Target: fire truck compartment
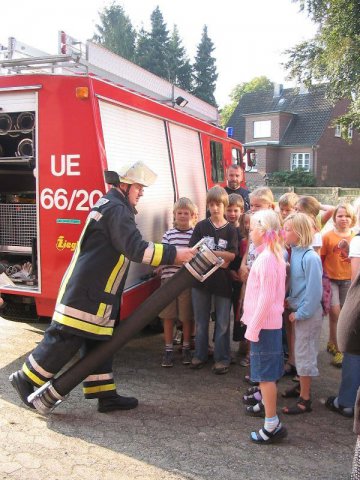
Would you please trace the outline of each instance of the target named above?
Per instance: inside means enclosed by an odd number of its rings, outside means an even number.
[[[36,162],[35,140],[36,136],[36,93],[27,91],[9,92],[0,92],[0,257],[0,262],[5,268],[6,277],[2,277],[1,286],[4,292],[8,289],[13,291],[34,292],[39,290],[37,255],[38,222],[36,201],[37,197],[36,179],[34,173]]]

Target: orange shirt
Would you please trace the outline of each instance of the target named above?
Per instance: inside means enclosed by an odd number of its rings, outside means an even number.
[[[322,238],[323,244],[320,251],[320,255],[323,261],[323,267],[330,279],[337,280],[351,280],[351,266],[350,261],[338,245],[341,240],[346,240],[349,244],[355,233],[350,233],[347,237],[342,237],[333,230],[332,230],[325,233]]]

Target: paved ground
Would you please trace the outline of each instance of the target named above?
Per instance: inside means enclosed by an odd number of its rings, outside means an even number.
[[[248,439],[251,429],[260,428],[262,421],[244,414],[238,387],[244,392],[245,386],[241,379],[246,371],[235,364],[228,375],[216,376],[211,372],[211,365],[200,371],[189,370],[178,361],[173,369],[160,368],[162,336],[144,334],[132,340],[116,357],[115,372],[119,384],[123,384],[123,393],[137,396],[141,404],[134,411],[103,414],[96,412],[96,401],[83,401],[80,387],[76,388],[65,402],[46,418],[22,407],[8,380],[8,375],[20,367],[27,354],[41,338],[45,325],[6,321],[0,317],[0,479],[24,480],[67,480],[71,479],[116,480],[232,480],[251,479],[287,480],[318,479],[337,480],[348,479],[356,436],[352,432],[352,421],[327,411],[321,402],[329,395],[336,392],[341,372],[329,365],[329,355],[324,351],[325,337],[320,355],[321,377],[315,381],[313,392],[313,412],[299,417],[283,418],[289,430],[289,438],[281,445],[265,446],[253,445]],[[281,389],[292,383],[288,380],[281,380]],[[279,406],[285,402],[280,398]]]

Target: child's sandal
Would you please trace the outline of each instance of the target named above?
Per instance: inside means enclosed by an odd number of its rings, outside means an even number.
[[[243,395],[243,403],[246,405],[253,405],[253,406],[262,401],[262,396],[260,391],[258,391],[253,394],[247,395]]]
[[[334,396],[329,396],[331,397],[328,397],[325,403],[325,406],[330,410],[338,413],[344,416],[344,417],[351,418],[354,416],[354,408],[352,407],[344,407],[341,405],[339,403],[337,407],[335,404],[335,400],[338,398]]]
[[[281,395],[284,398],[298,398],[300,395],[300,386],[299,384],[295,385],[295,386],[284,391]]]
[[[301,397],[299,397],[299,399],[294,407],[284,407],[282,410],[283,413],[293,415],[306,413],[312,411],[311,404],[311,399],[305,400]]]
[[[261,444],[265,444],[274,443],[286,437],[287,436],[287,432],[286,428],[279,424],[274,431],[268,432],[265,428],[261,428],[258,432],[251,432],[250,439],[255,443]]]
[[[258,386],[255,386],[247,388],[246,393],[245,391],[245,395],[252,395],[259,391],[260,391],[260,387]]]
[[[265,410],[262,401],[261,401],[254,405],[248,405],[245,410],[246,414],[255,417],[265,417]]]

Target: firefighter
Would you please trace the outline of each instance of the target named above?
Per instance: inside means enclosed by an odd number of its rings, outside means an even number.
[[[70,264],[61,283],[51,324],[45,332],[43,339],[26,360],[22,368],[10,375],[9,379],[24,403],[31,408],[35,408],[26,400],[34,390],[47,382],[69,362],[79,350],[83,356],[101,341],[110,339],[119,316],[121,297],[131,261],[148,264],[156,267],[162,264],[181,264],[190,260],[194,256],[191,248],[178,249],[174,246],[144,241],[135,223],[136,206],[142,195],[145,187],[149,186],[156,180],[156,174],[140,161],[124,168],[119,174],[109,171],[106,180],[113,187],[96,204],[90,212]],[[84,380],[83,387],[84,396],[89,399],[98,398],[98,411],[104,412],[133,409],[139,404],[137,398],[121,396],[117,392],[112,370],[112,358]]]

